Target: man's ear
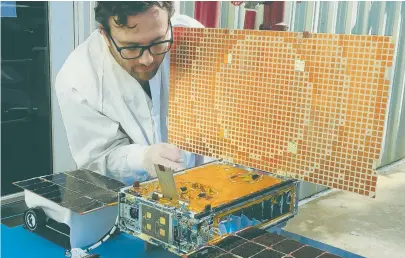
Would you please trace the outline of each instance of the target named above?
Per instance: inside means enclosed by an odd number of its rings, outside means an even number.
[[[107,37],[107,33],[104,27],[102,27],[104,26],[100,24],[98,27],[98,29],[100,33],[103,37],[108,47],[111,47],[111,45],[108,35]]]

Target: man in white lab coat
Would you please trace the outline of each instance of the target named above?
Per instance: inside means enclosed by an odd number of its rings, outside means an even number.
[[[55,86],[58,100],[67,135],[70,150],[78,168],[87,168],[131,185],[135,180],[142,181],[156,176],[153,169],[153,164],[159,164],[176,169],[198,165],[203,158],[179,150],[176,146],[167,143],[168,138],[167,131],[169,76],[169,51],[173,41],[173,26],[203,27],[199,22],[185,15],[173,15],[173,2],[98,2],[95,11],[96,20],[100,23],[99,29],[91,34],[89,38],[75,49],[58,73]]]
[[[136,181],[142,181],[155,177],[153,163],[176,169],[194,166],[208,161],[199,156],[179,150],[176,146],[167,143],[168,139],[167,119],[168,115],[169,71],[169,51],[173,42],[173,26],[203,27],[198,21],[183,15],[173,15],[173,2],[111,1],[113,2],[98,2],[95,11],[96,20],[100,23],[100,27],[72,52],[57,75],[55,88],[72,156],[78,168],[91,170],[121,181],[129,185]],[[83,215],[78,215],[43,198],[26,193],[26,202],[28,207],[42,207],[49,217],[70,226],[70,245],[81,258],[82,253],[78,248],[94,244],[113,226],[117,215],[117,207],[110,207]]]

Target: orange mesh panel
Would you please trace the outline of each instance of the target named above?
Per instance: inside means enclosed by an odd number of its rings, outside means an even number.
[[[291,32],[215,29],[175,28],[175,44],[171,52],[169,111],[169,142],[193,153],[224,159],[234,163],[283,175],[310,182],[374,197],[377,178],[373,167],[380,154],[388,96],[390,69],[392,65],[394,46],[390,37],[376,36],[321,34],[306,34]]]

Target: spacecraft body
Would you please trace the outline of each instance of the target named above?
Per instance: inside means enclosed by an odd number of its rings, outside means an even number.
[[[119,196],[119,226],[120,230],[138,237],[148,242],[162,247],[180,255],[189,253],[218,240],[227,235],[251,226],[267,228],[287,220],[296,214],[298,206],[297,190],[298,181],[273,174],[237,165],[220,160],[178,172],[174,176],[179,195],[176,199],[165,198],[160,189],[158,180],[150,181],[121,189]]]

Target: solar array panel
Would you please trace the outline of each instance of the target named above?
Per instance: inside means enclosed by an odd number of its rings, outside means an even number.
[[[394,47],[391,37],[379,36],[332,34],[315,34],[291,32],[192,28],[175,28],[171,59],[169,106],[169,141],[185,150],[202,155],[221,158],[230,162],[310,182],[375,197],[377,176],[374,169],[379,160],[383,137]]]
[[[264,230],[256,228],[248,228],[244,230],[228,236],[215,244],[207,246],[187,256],[187,258],[232,258],[236,257],[249,258],[318,258],[336,258],[340,257],[320,249],[307,245],[298,242]]]
[[[38,177],[22,181],[16,182],[14,184],[24,189],[32,192],[58,204],[61,206],[80,214],[84,214],[109,206],[116,204],[118,200],[118,193],[120,189],[126,185],[121,182],[88,170],[77,170],[74,171],[49,175],[48,176]]]

